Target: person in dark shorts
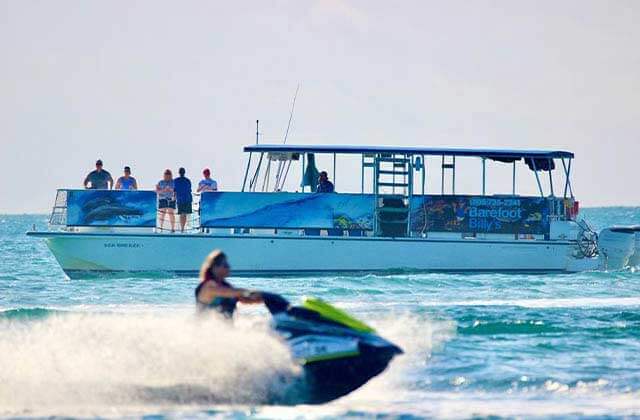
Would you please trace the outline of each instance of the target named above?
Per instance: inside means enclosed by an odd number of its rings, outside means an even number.
[[[179,170],[179,177],[174,180],[174,187],[181,230],[183,233],[186,223],[187,215],[192,213],[192,189],[191,182],[185,175],[185,169],[181,167]]]
[[[96,169],[88,174],[84,180],[83,184],[86,189],[112,189],[114,181],[109,172],[103,169],[103,163],[99,158],[95,164]]]
[[[158,197],[159,223],[159,228],[163,230],[165,214],[168,214],[171,226],[171,232],[175,232],[175,211],[176,205],[174,183],[171,170],[165,169],[163,180],[160,180],[156,186],[156,190]]]

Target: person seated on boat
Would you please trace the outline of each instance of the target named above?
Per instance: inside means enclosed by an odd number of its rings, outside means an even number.
[[[249,304],[263,303],[262,295],[258,292],[244,289],[234,288],[226,279],[230,273],[230,266],[226,256],[221,250],[215,250],[207,256],[200,269],[200,282],[195,291],[196,307],[199,312],[204,312],[212,309],[218,311],[227,318],[231,318],[234,313],[238,302]]]
[[[163,180],[160,180],[156,186],[156,190],[158,197],[159,223],[159,228],[163,230],[165,214],[169,215],[171,227],[171,232],[175,232],[175,210],[176,206],[174,186],[174,182],[172,177],[172,173],[170,169],[165,169]]]
[[[211,178],[211,173],[209,168],[205,168],[203,171],[204,178],[199,182],[197,189],[197,193],[206,192],[214,192],[218,191],[217,181]]]
[[[99,158],[95,164],[96,169],[90,172],[86,177],[83,184],[86,189],[111,189],[113,186],[113,180],[109,172],[103,169],[103,163]]]
[[[319,176],[319,180],[316,192],[321,193],[333,193],[334,191],[334,184],[328,179],[328,175],[326,171],[322,171]]]
[[[135,178],[131,176],[131,170],[129,166],[124,166],[124,175],[118,178],[115,185],[115,190],[138,190],[137,183]]]
[[[177,209],[181,230],[183,233],[186,223],[187,215],[192,213],[192,189],[191,182],[185,175],[186,171],[182,166],[179,170],[179,177],[174,180],[174,188],[176,197]]]

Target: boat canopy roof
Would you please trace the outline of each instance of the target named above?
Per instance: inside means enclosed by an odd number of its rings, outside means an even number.
[[[416,147],[410,146],[367,146],[345,145],[299,145],[277,144],[256,144],[243,147],[245,152],[269,153],[299,153],[354,154],[395,154],[420,155],[482,157],[503,161],[512,161],[524,158],[535,159],[573,158],[574,154],[568,151],[556,150],[479,149],[461,148]]]

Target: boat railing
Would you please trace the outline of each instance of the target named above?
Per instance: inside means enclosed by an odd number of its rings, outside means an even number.
[[[49,221],[49,225],[54,226],[67,226],[67,190],[57,190],[55,201],[50,216]]]
[[[193,213],[187,217],[186,233],[268,234],[312,236],[378,236],[427,238],[458,237],[465,239],[493,238],[540,239],[549,237],[549,223],[557,221],[574,220],[575,200],[552,197],[429,195],[412,195],[408,210],[410,217],[402,218],[406,228],[391,230],[376,230],[376,196],[372,194],[349,194],[221,192],[193,194]],[[165,233],[179,229],[179,217],[176,213],[173,230],[167,213],[161,226],[156,193],[151,191],[75,190],[60,189],[57,194],[50,218],[50,226],[76,231],[111,228],[123,231],[146,228],[154,232]],[[505,223],[510,215],[516,215],[520,219]]]
[[[187,233],[197,233],[202,231],[200,223],[200,211],[199,207],[201,193],[192,193],[192,213],[187,216],[184,232]],[[172,232],[168,214],[164,213],[164,224],[160,225],[160,217],[163,210],[161,209],[157,209],[157,213],[155,231],[161,233],[168,233]],[[175,220],[174,230],[177,230],[179,225],[179,216],[175,210],[174,214]]]

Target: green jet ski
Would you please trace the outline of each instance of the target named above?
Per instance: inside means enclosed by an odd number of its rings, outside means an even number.
[[[294,397],[289,396],[289,402],[317,404],[330,401],[350,393],[363,385],[386,369],[393,357],[403,352],[399,347],[377,335],[374,329],[337,308],[319,299],[313,298],[303,298],[301,306],[293,306],[286,300],[277,294],[263,293],[263,299],[273,318],[272,325],[275,331],[286,340],[295,360],[303,367],[303,385],[298,387]]]

